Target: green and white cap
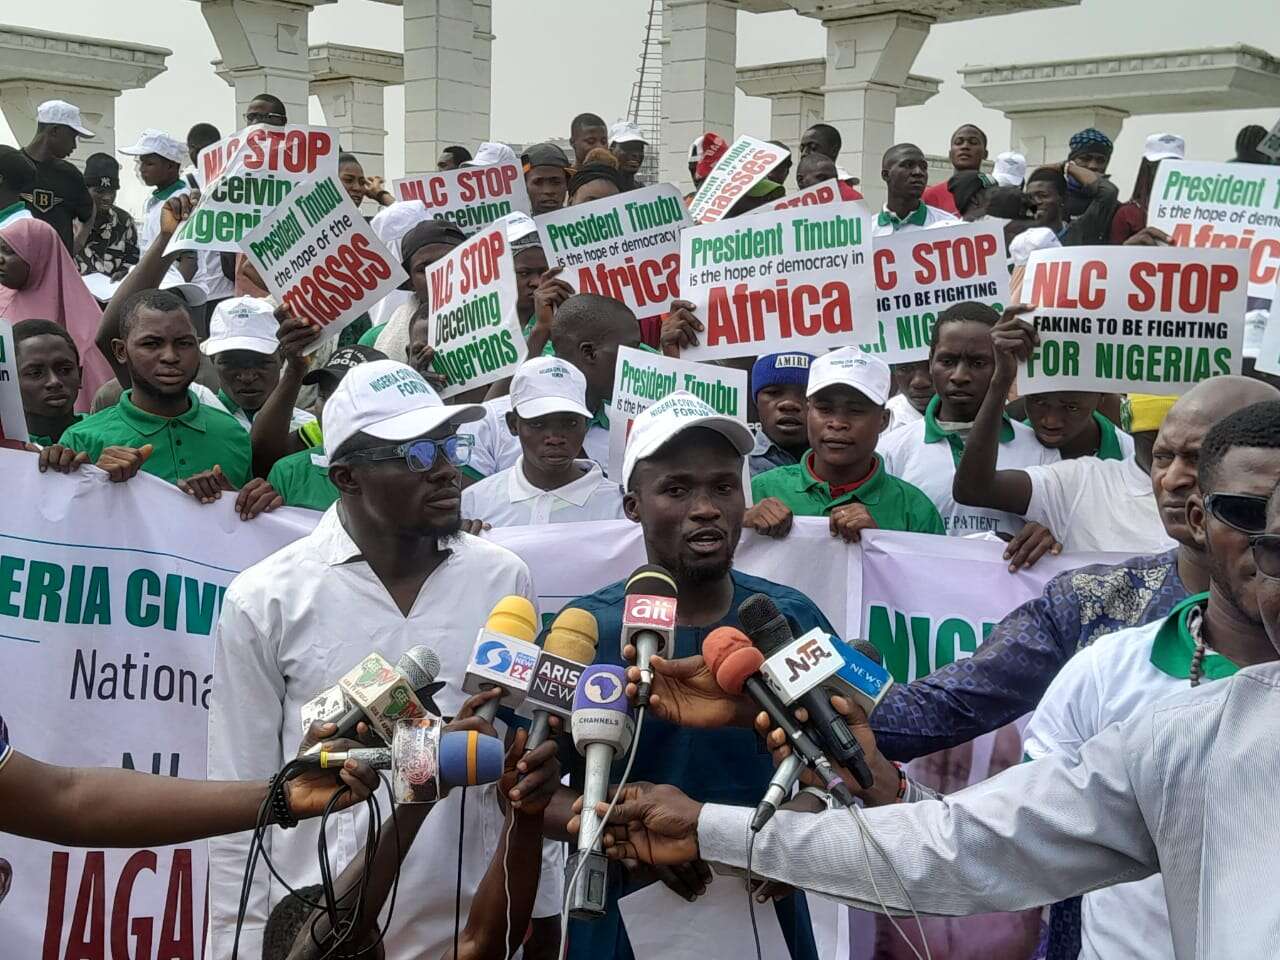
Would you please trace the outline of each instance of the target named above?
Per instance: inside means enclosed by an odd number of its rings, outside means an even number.
[[[482,406],[474,404],[449,406],[444,403],[436,392],[419,373],[406,364],[391,360],[375,360],[352,367],[342,379],[324,406],[324,431],[325,453],[331,459],[344,442],[361,432],[390,441],[407,441],[431,432],[446,424],[453,425],[482,419],[485,412]]]
[[[586,383],[584,375],[574,366],[557,357],[540,357],[526,361],[518,368],[511,382],[510,393],[513,408],[521,419],[532,419],[554,413],[572,413],[591,420],[591,415],[586,406]]]
[[[687,429],[702,427],[714,430],[728,439],[740,455],[746,456],[754,449],[755,438],[745,424],[731,417],[720,414],[712,407],[688,391],[676,391],[650,406],[633,420],[627,439],[623,462],[622,487],[628,490],[630,477],[638,462],[658,452],[660,448]]]

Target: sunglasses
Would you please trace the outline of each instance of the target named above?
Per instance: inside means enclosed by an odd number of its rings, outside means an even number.
[[[1266,529],[1266,516],[1268,497],[1244,494],[1215,493],[1204,497],[1204,505],[1207,512],[1221,522],[1240,532],[1248,534],[1258,534]]]
[[[267,123],[284,124],[287,118],[284,114],[272,112],[266,113],[251,112],[245,115],[246,123],[250,125],[262,123]]]
[[[1251,537],[1249,542],[1253,555],[1255,567],[1263,576],[1272,579],[1280,579],[1280,534],[1262,534]]]
[[[373,448],[348,453],[337,462],[343,463],[388,461],[402,459],[411,471],[422,473],[430,471],[435,464],[438,454],[442,452],[447,460],[455,466],[463,466],[469,462],[472,446],[472,437],[455,435],[441,440],[420,439],[397,445]]]

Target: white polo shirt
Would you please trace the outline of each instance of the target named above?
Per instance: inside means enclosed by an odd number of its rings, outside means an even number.
[[[1105,728],[1139,714],[1160,701],[1189,690],[1189,668],[1194,645],[1185,624],[1191,606],[1205,603],[1205,593],[1184,600],[1164,620],[1107,634],[1073,656],[1060,671],[1043,696],[1026,729],[1023,750],[1032,761],[1057,753],[1076,763],[1082,745]],[[1144,880],[1107,887],[1083,896],[1080,960],[1173,960],[1174,954],[1162,880],[1158,874]],[[1205,658],[1202,684],[1235,673],[1235,666],[1221,656],[1210,652]]]
[[[621,487],[606,479],[598,462],[582,459],[574,462],[583,473],[580,478],[555,490],[544,490],[531,484],[525,475],[522,456],[515,464],[464,489],[462,497],[462,513],[465,518],[483,520],[494,526],[534,525],[624,518]]]
[[[932,501],[942,518],[949,536],[966,536],[989,532],[1013,535],[1026,524],[1022,517],[1007,512],[958,504],[951,495],[956,465],[963,451],[963,441],[957,435],[944,433],[937,425],[933,413],[939,405],[936,397],[921,420],[881,434],[877,447],[887,472],[920,488]],[[1061,458],[1057,451],[1043,446],[1030,428],[1006,418],[1002,425],[997,460],[997,469],[1015,469],[1056,462]]]
[[[509,394],[482,402],[486,415],[480,420],[459,427],[459,434],[470,429],[473,437],[473,446],[467,467],[482,477],[489,477],[514,465],[522,453],[518,438],[511,433],[504,417],[513,408]],[[583,451],[588,458],[600,465],[607,475],[609,452],[609,427],[607,417],[600,412],[589,423]]]
[[[885,207],[880,211],[872,228],[872,237],[886,236],[907,231],[923,229],[960,222],[960,218],[956,214],[926,204],[922,201],[916,209],[905,218],[900,219]]]
[[[461,689],[464,669],[478,633],[496,602],[513,593],[535,600],[528,568],[518,557],[500,546],[463,534],[449,541],[450,554],[427,579],[407,616],[401,613],[340,522],[336,504],[328,509],[312,532],[239,574],[226,591],[217,629],[214,676],[209,708],[208,775],[211,779],[266,779],[295,754],[301,735],[299,710],[303,703],[332,684],[372,648],[394,663],[411,645],[426,642],[437,652],[443,665],[438,679],[448,684],[434,697],[446,715],[454,715],[466,698]],[[456,870],[462,790],[455,790],[428,817],[401,871],[401,892],[386,943],[388,960],[416,960],[443,955],[452,943]],[[209,843],[210,957],[229,957],[250,833],[217,838]],[[504,822],[493,785],[467,789],[462,858],[462,915],[465,919],[478,885],[502,837]],[[269,853],[284,877],[297,886],[318,882],[318,817],[285,832],[274,828],[268,836]],[[256,874],[239,955],[261,956],[263,926],[271,908],[287,893],[264,869]],[[364,804],[332,817],[328,831],[334,871],[341,870],[363,846],[366,822]],[[559,914],[563,869],[559,843],[546,845],[534,916]],[[390,825],[386,791],[378,790],[385,827]]]
[[[885,405],[890,414],[889,423],[884,432],[888,432],[904,425],[917,422],[923,420],[923,414],[915,409],[904,394],[899,393],[889,398]]]
[[[1040,523],[1052,530],[1066,552],[1093,551],[1125,552],[1133,555],[1161,553],[1177,545],[1166,533],[1156,504],[1149,475],[1140,468],[1132,456],[1123,460],[1104,460],[1092,456],[1064,460],[1044,466],[1026,467],[1033,493],[1024,519]]]

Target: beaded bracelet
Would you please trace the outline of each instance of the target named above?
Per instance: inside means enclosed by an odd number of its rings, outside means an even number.
[[[297,826],[299,821],[290,808],[285,789],[279,781],[278,773],[270,779],[269,786],[269,796],[272,818],[272,822],[283,829],[289,829]]]

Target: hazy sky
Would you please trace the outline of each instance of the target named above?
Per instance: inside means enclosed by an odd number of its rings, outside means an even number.
[[[944,153],[949,132],[961,121],[975,121],[989,133],[992,154],[1008,147],[1009,123],[999,112],[984,110],[962,87],[957,70],[965,65],[1149,52],[1247,43],[1280,56],[1280,17],[1275,16],[1275,0],[1215,0],[1209,17],[1205,0],[1085,0],[1079,6],[937,26],[932,31],[911,71],[943,80],[941,92],[927,104],[897,112],[898,139],[915,141],[930,153]],[[640,55],[649,0],[494,0],[492,135],[518,143],[567,135],[570,117],[587,109],[613,120],[625,111]],[[209,62],[219,55],[196,2],[167,0],[48,0],[38,4],[6,4],[5,23],[63,32],[80,23],[89,35],[172,48],[167,71],[143,89],[124,93],[117,101],[117,141],[127,145],[142,127],[157,126],[181,137],[196,120],[210,120],[226,133],[235,124],[232,89],[215,76]],[[1236,130],[1249,121],[1270,127],[1280,113],[1280,101],[1272,111],[1134,117],[1125,122],[1111,171],[1126,196],[1147,134],[1171,130],[1187,136],[1189,156],[1217,160],[1231,156]],[[824,30],[818,22],[789,13],[738,16],[738,64],[745,65],[821,56],[825,50]],[[328,41],[401,51],[402,8],[366,0],[340,0],[315,10],[310,19],[310,42]],[[391,176],[403,174],[403,88],[386,89],[387,169]],[[768,136],[770,102],[737,94],[737,132]],[[120,204],[137,213],[146,191],[125,164]],[[0,118],[0,142],[14,143],[12,133]],[[312,98],[311,121],[322,121],[317,101]]]

